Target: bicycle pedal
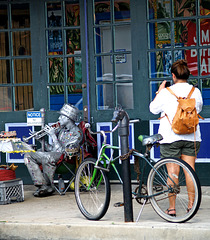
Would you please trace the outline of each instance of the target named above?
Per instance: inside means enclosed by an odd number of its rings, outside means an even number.
[[[101,167],[99,166],[94,166],[95,168],[103,171],[109,172],[110,170],[111,169]]]
[[[124,203],[122,202],[118,202],[114,204],[114,207],[119,207],[124,206]]]

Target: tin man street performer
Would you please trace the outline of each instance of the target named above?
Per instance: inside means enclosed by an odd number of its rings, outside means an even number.
[[[51,136],[52,140],[52,144],[51,145],[45,142],[45,153],[41,149],[35,152],[26,153],[24,159],[26,165],[34,183],[37,188],[37,190],[34,194],[35,197],[42,197],[51,195],[54,191],[53,179],[56,168],[56,164],[61,156],[65,151],[74,152],[80,151],[79,150],[82,139],[82,133],[79,128],[74,124],[77,119],[79,110],[75,107],[69,104],[64,104],[60,111],[59,122],[59,127],[60,128],[56,129],[47,125],[44,129],[47,135]],[[42,164],[42,172],[40,167]]]

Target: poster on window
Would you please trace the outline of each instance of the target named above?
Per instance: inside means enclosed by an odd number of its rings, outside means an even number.
[[[49,52],[61,52],[63,47],[62,40],[62,34],[61,30],[51,30],[50,32],[49,30],[48,36]]]
[[[202,76],[209,75],[210,73],[210,51],[208,48],[204,48],[200,50],[200,73]],[[203,46],[207,45],[206,46],[210,45],[210,19],[202,19],[200,25],[200,45]],[[196,76],[198,75],[197,60],[198,62],[197,50],[195,49],[191,49],[190,51],[186,51],[186,59],[192,75]],[[196,23],[191,21],[190,20],[188,26],[187,24],[188,32],[188,39],[187,46],[196,46],[197,42],[196,33]]]

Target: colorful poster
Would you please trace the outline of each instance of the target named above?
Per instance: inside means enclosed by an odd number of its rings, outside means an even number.
[[[202,76],[209,75],[210,73],[210,49],[205,48],[200,50],[200,73]],[[203,19],[205,20],[201,20],[200,29],[200,42],[201,46],[210,45],[210,19]],[[197,50],[196,49],[192,49],[188,51],[186,51],[186,59],[192,75],[197,76],[198,74],[197,62],[198,62]],[[197,42],[196,33],[196,23],[195,23],[191,21],[187,24],[188,32],[188,39],[187,46],[196,46]]]

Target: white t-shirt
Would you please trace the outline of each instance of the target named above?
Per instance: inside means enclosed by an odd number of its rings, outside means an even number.
[[[172,121],[177,110],[178,103],[176,97],[170,93],[167,89],[164,89],[160,91],[160,92],[156,97],[150,104],[150,110],[153,114],[157,114],[161,113],[161,117],[167,114],[168,118],[164,117],[160,119],[159,133],[163,136],[163,140],[159,143],[170,143],[181,140],[194,141],[201,141],[201,139],[200,128],[198,124],[194,137],[194,133],[181,135],[175,134],[172,129],[171,126]],[[170,87],[173,92],[179,97],[187,97],[192,87],[193,86],[187,83],[176,83]],[[191,97],[191,98],[195,98],[196,102],[196,105],[197,113],[201,112],[203,104],[203,102],[200,90],[196,87],[195,89]],[[170,123],[169,124],[168,117],[170,121]]]

